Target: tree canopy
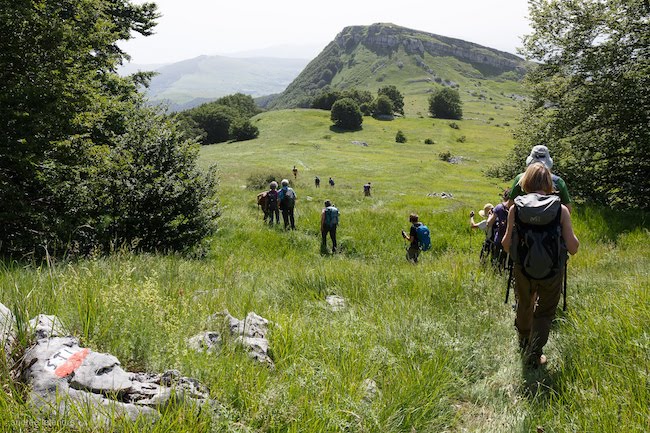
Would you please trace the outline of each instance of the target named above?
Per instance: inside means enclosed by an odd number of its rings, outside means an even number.
[[[529,59],[540,62],[526,77],[532,95],[523,112],[522,125],[516,133],[518,143],[509,162],[500,168],[500,174],[511,176],[523,168],[523,161],[533,145],[544,144],[549,147],[555,162],[553,171],[563,176],[574,194],[597,203],[627,207],[649,208],[650,202],[650,127],[650,2],[643,0],[531,0],[530,14],[533,33],[525,37],[523,52]]]
[[[206,199],[214,195],[214,181],[197,171],[194,143],[181,140],[173,124],[145,105],[137,87],[148,82],[149,74],[138,74],[122,79],[114,71],[129,56],[117,46],[117,41],[130,39],[133,34],[150,35],[158,17],[154,3],[132,4],[128,0],[40,1],[17,0],[0,8],[0,122],[3,132],[0,139],[0,253],[11,254],[37,253],[90,248],[129,243],[140,238],[140,248],[184,248],[187,230],[193,231],[192,243],[210,230],[193,218],[200,212],[203,223],[209,219],[203,211],[210,207]],[[175,183],[176,202],[186,204],[183,210],[168,208],[166,199],[153,193],[148,179]],[[156,238],[138,232],[124,213],[127,209],[148,209],[153,215],[141,224],[151,224],[147,230],[162,234]],[[170,160],[163,155],[184,155]],[[122,175],[115,177],[110,170],[118,170]]]
[[[447,87],[443,87],[432,94],[429,99],[429,111],[433,117],[437,118],[452,119],[462,119],[462,105],[458,91]]]
[[[349,130],[355,130],[360,128],[363,121],[363,117],[358,105],[355,101],[349,98],[343,98],[338,100],[333,104],[331,112],[331,119],[337,127]]]
[[[392,102],[394,112],[399,114],[404,115],[404,103],[403,96],[399,90],[393,85],[388,85],[378,89],[378,96],[386,95]]]

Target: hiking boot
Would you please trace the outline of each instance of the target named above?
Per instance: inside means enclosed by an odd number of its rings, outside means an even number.
[[[519,350],[521,353],[525,353],[528,348],[529,344],[529,338],[527,337],[519,337]]]
[[[547,357],[543,354],[538,355],[532,354],[528,357],[526,364],[526,365],[532,369],[536,369],[547,364]]]

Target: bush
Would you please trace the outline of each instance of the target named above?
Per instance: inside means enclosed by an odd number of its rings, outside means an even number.
[[[460,128],[460,126],[455,122],[451,122],[447,125],[453,129],[459,130]]]
[[[229,133],[231,138],[236,141],[242,141],[254,139],[259,136],[259,129],[255,126],[251,124],[249,120],[239,120],[232,123],[230,127]]]
[[[403,132],[400,130],[398,130],[396,134],[395,141],[398,143],[406,143],[407,141],[407,139]]]
[[[449,162],[453,156],[452,155],[450,151],[447,151],[439,153],[439,159],[446,162]]]
[[[343,98],[338,100],[333,104],[331,112],[331,119],[337,127],[349,130],[355,130],[361,127],[363,120],[361,112],[357,103],[353,100],[349,98]]]
[[[379,95],[375,102],[375,106],[374,115],[393,115],[393,104],[391,100],[388,96],[384,95]]]
[[[248,189],[259,190],[265,190],[269,189],[269,182],[276,181],[279,185],[282,179],[288,179],[291,185],[291,180],[289,175],[278,172],[268,171],[260,171],[251,173],[247,179],[246,185]]]
[[[459,91],[449,88],[441,88],[431,95],[429,99],[429,110],[432,116],[437,118],[454,119],[462,119],[462,106]]]
[[[424,143],[427,144],[435,144],[435,141],[432,139],[428,138],[424,140]]]
[[[456,141],[461,143],[465,143],[466,141],[466,137],[467,136],[463,135],[459,137],[458,137]]]

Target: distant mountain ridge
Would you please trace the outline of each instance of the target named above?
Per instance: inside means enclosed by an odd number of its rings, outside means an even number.
[[[422,81],[429,81],[449,84],[472,78],[503,79],[517,79],[523,75],[527,66],[526,62],[518,56],[474,43],[403,27],[388,23],[379,23],[368,26],[350,26],[343,29],[282,93],[268,102],[268,108],[286,108],[309,105],[310,98],[327,86],[340,89],[353,86],[372,90],[387,82],[404,83]]]
[[[203,55],[195,58],[161,66],[153,70],[159,74],[153,78],[146,93],[151,103],[166,103],[172,111],[183,110],[230,94],[241,93],[258,97],[282,92],[300,72],[309,61],[308,59],[291,59],[266,57],[234,58],[223,56],[211,56]],[[135,72],[134,67],[124,68],[123,73]]]

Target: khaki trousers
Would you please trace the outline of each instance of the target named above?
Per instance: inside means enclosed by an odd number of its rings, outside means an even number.
[[[518,331],[520,340],[527,339],[529,343],[527,354],[531,359],[539,359],[543,348],[548,340],[551,324],[555,316],[561,294],[564,272],[563,268],[556,276],[543,280],[531,280],[523,274],[519,265],[515,265],[514,269],[515,281],[515,290],[518,296],[518,301],[516,314],[515,325]]]

